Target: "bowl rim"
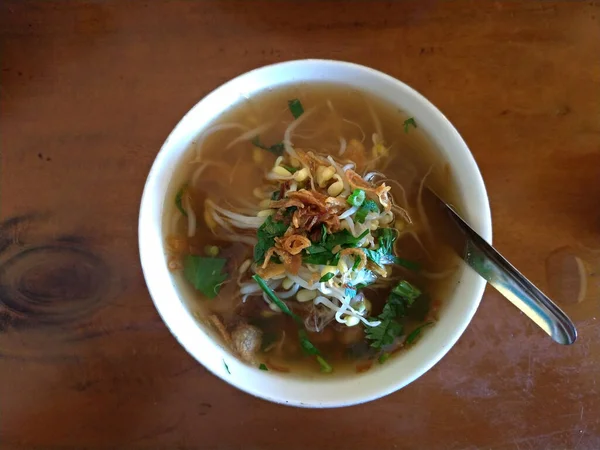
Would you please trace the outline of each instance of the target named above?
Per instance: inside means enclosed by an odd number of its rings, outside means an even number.
[[[372,68],[350,62],[322,59],[303,59],[282,62],[257,68],[242,74],[221,85],[198,101],[177,124],[164,142],[153,163],[145,183],[140,205],[138,228],[138,244],[143,275],[153,302],[162,320],[173,335],[189,354],[215,375],[239,389],[257,397],[277,403],[302,407],[313,407],[317,408],[349,406],[381,398],[406,386],[429,370],[444,357],[462,335],[472,319],[481,301],[486,283],[483,278],[471,279],[473,287],[469,290],[471,298],[459,322],[452,328],[452,332],[443,346],[429,355],[422,364],[399,381],[388,383],[376,389],[366,384],[366,379],[371,378],[370,373],[326,380],[322,378],[304,379],[281,376],[271,372],[251,373],[246,369],[258,372],[257,368],[251,368],[238,360],[227,350],[212,340],[196,321],[176,292],[172,279],[166,280],[154,262],[159,246],[164,259],[164,238],[162,234],[162,218],[154,223],[158,209],[162,214],[166,191],[155,192],[157,183],[165,180],[165,164],[172,149],[172,143],[182,135],[181,128],[187,125],[193,113],[204,104],[216,101],[229,90],[262,73],[275,72],[282,70],[297,71],[304,70],[346,70],[362,76],[378,78],[423,106],[433,121],[442,123],[448,135],[462,151],[463,161],[471,172],[469,188],[473,190],[477,203],[475,220],[478,224],[473,226],[485,240],[491,243],[492,233],[491,214],[489,200],[483,179],[473,156],[463,139],[449,120],[426,98],[407,84],[387,74]],[[347,388],[353,385],[364,388],[364,394],[340,395],[331,399],[307,398],[305,389],[301,396],[274,394],[267,388],[257,386],[245,379],[261,380],[278,387],[280,393],[309,383],[313,386],[334,388],[341,383]],[[201,125],[196,128],[198,133],[230,107],[226,106],[215,113]],[[211,354],[212,350],[216,351],[223,360],[226,371],[217,367]],[[306,81],[289,77],[282,84],[286,85]],[[201,344],[212,345],[211,352],[202,352]],[[241,375],[232,376],[229,366],[238,371]],[[168,299],[164,294],[171,295],[174,290],[177,297]],[[364,87],[352,85],[356,90],[365,91]],[[269,86],[262,86],[256,92],[264,91]],[[416,352],[415,348],[405,354]],[[191,341],[193,335],[198,341]],[[466,272],[461,275],[462,281]]]

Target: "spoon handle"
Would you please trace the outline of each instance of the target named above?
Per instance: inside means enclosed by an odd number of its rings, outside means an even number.
[[[574,343],[577,338],[577,332],[573,323],[563,311],[539,289],[524,276],[497,251],[480,236],[449,206],[445,204],[448,214],[452,220],[461,230],[466,240],[465,245],[466,251],[463,256],[468,265],[472,268],[549,335],[555,342],[566,345]]]

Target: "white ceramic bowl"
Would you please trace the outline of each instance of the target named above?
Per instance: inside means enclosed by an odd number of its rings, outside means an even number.
[[[413,89],[388,75],[360,65],[327,60],[301,60],[282,63],[260,68],[244,74],[222,85],[199,102],[183,117],[164,143],[152,167],[143,192],[139,220],[139,241],[141,261],[145,279],[157,310],[175,337],[188,352],[214,374],[243,391],[274,402],[306,407],[341,407],[376,399],[406,386],[428,370],[446,354],[464,332],[479,305],[485,285],[484,280],[465,267],[460,275],[460,281],[450,298],[446,299],[441,309],[439,322],[426,333],[413,348],[362,374],[351,374],[344,376],[316,376],[310,379],[262,371],[241,362],[214,340],[192,316],[182,299],[167,267],[164,248],[163,215],[166,193],[175,168],[193,139],[208,124],[241,99],[269,88],[303,82],[331,82],[341,84],[382,97],[408,112],[431,138],[450,163],[458,183],[458,194],[462,199],[463,215],[473,228],[487,240],[491,241],[491,216],[484,183],[470,151],[457,131],[438,109]]]

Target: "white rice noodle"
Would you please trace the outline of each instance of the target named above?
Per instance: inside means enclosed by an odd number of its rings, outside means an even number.
[[[284,134],[283,144],[287,153],[291,156],[297,159],[297,154],[292,146],[291,139],[292,132],[308,117],[316,110],[314,108],[304,112],[301,116],[292,122],[287,128]]]
[[[229,219],[230,223],[234,226],[238,228],[246,229],[259,228],[263,223],[267,219],[263,217],[247,216],[240,214],[235,213],[224,208],[219,207],[215,203],[210,200],[206,200],[206,203],[214,210],[218,212]]]
[[[287,276],[289,278],[296,283],[301,287],[305,289],[312,290],[318,289],[320,283],[309,284],[306,280],[298,276],[294,275],[288,273]]]
[[[354,206],[350,208],[343,213],[338,216],[339,219],[341,220],[346,218],[354,214],[358,211],[359,207],[358,206]]]
[[[272,122],[265,124],[261,125],[244,133],[229,143],[226,147],[226,149],[229,149],[238,143],[244,141],[248,141],[254,138],[267,130],[275,124]]]
[[[351,217],[346,217],[344,220],[346,227],[351,233],[355,238],[357,235],[355,229],[355,225]]]
[[[232,227],[223,220],[215,211],[211,209],[210,212],[211,216],[216,223],[229,232],[235,234],[235,232]],[[213,234],[217,235],[216,234],[215,231],[213,229]]]
[[[195,186],[197,183],[202,172],[206,169],[207,165],[206,162],[205,164],[201,164],[194,172],[191,178],[190,182],[191,186]]]
[[[373,327],[381,324],[381,321],[369,321],[362,316],[348,304],[345,308],[337,306],[330,301],[327,297],[322,296],[318,296],[314,301],[314,305],[318,305],[320,304],[336,312],[335,316],[337,321],[341,323],[345,323],[341,316],[343,314],[347,314],[358,318],[367,326]]]
[[[240,286],[240,293],[244,295],[245,294],[256,293],[262,291],[261,287],[256,283],[254,282],[248,282],[250,283],[245,283]]]
[[[361,126],[357,123],[347,119],[342,119],[343,121],[352,125],[353,125],[358,128],[362,136],[361,141],[359,142],[364,143],[366,136]]]
[[[344,173],[346,171],[354,168],[355,166],[355,164],[353,163],[349,163],[345,165],[344,165],[342,169]]]
[[[238,123],[223,123],[225,124],[216,125],[208,128],[201,134],[196,142],[195,147],[195,152],[196,160],[199,160],[200,156],[199,154],[203,144],[206,138],[212,134],[221,131],[231,129],[235,129],[248,130],[248,127]]]
[[[432,171],[433,166],[431,166],[424,176],[420,183],[418,192],[417,201],[417,210],[423,225],[429,237],[433,239],[428,219],[423,206],[422,200],[422,196],[424,185],[426,179]]]
[[[182,208],[186,211],[188,222],[188,237],[192,237],[195,236],[196,230],[197,221],[196,219],[196,215],[190,203],[188,195],[183,195]]]
[[[281,292],[276,292],[279,298],[283,298],[286,299],[296,295],[300,287],[299,285],[295,283],[289,290]]]
[[[292,192],[297,191],[298,185],[296,181],[292,181],[294,182],[290,183],[290,188],[289,186],[288,192]]]
[[[381,123],[374,110],[371,104],[367,100],[366,104],[370,114],[373,121],[374,127],[380,141],[376,142],[374,138],[372,143],[376,144],[384,141],[384,138]]]
[[[347,143],[346,141],[343,137],[339,137],[340,145],[339,156],[341,156],[344,154],[347,147]]]

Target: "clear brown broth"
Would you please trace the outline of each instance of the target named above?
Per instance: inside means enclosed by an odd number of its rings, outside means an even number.
[[[340,146],[339,138],[363,140],[363,133],[355,124],[359,124],[364,134],[365,147],[370,151],[372,134],[377,131],[369,108],[371,107],[380,121],[386,145],[390,148],[389,156],[379,162],[377,169],[403,185],[410,203],[416,203],[419,183],[428,172],[426,182],[447,201],[461,208],[449,166],[421,128],[410,127],[405,131],[404,122],[410,115],[383,100],[345,87],[326,84],[307,84],[274,89],[243,100],[217,119],[211,126],[230,123],[243,123],[251,127],[270,122],[276,122],[269,130],[260,134],[260,140],[267,145],[281,141],[285,130],[293,119],[287,105],[288,100],[298,98],[306,111],[317,108],[295,132],[292,138],[295,147],[331,155],[337,159]],[[220,256],[229,258],[228,271],[235,280],[223,285],[217,298],[208,300],[190,286],[180,273],[173,273],[183,298],[199,320],[204,323],[208,314],[218,314],[227,325],[241,319],[262,328],[265,338],[286,336],[277,353],[272,350],[258,357],[273,370],[288,370],[294,373],[316,373],[319,369],[313,358],[303,354],[298,344],[296,324],[288,317],[278,313],[267,319],[261,315],[263,299],[259,296],[252,297],[242,306],[235,281],[237,269],[245,259],[251,257],[251,248],[247,245],[216,240],[201,217],[206,197],[221,205],[236,206],[259,202],[252,194],[253,189],[264,184],[264,175],[273,165],[276,157],[264,150],[262,163],[258,164],[253,160],[253,146],[250,141],[242,142],[226,150],[227,145],[243,132],[239,129],[226,129],[209,135],[203,142],[199,160],[212,163],[190,188],[193,208],[198,218],[196,236],[186,239],[188,251],[194,254],[203,254],[206,245],[217,245],[221,250]],[[446,247],[435,241],[435,223],[431,223],[432,234],[426,233],[417,217],[413,217],[417,234],[426,246],[427,254],[410,235],[398,241],[399,256],[419,263],[423,269],[417,272],[395,267],[391,279],[407,279],[427,294],[429,308],[422,300],[405,321],[405,330],[409,332],[425,321],[435,321],[439,307],[450,294],[457,277],[451,274],[441,279],[432,279],[425,274],[451,272],[457,268],[457,260]],[[376,360],[361,335],[362,324],[351,328],[337,324],[309,337],[337,372],[368,370]],[[182,219],[175,226],[173,217],[176,212],[173,200],[178,189],[189,181],[198,167],[196,152],[200,136],[204,130],[199,130],[198,138],[194,141],[176,171],[165,200],[165,236],[186,236],[186,223]],[[373,317],[380,312],[392,286],[383,289],[363,291],[373,304]],[[397,203],[401,196],[398,187],[392,184],[392,193]],[[314,137],[322,128],[331,129]],[[352,339],[360,341],[346,344]],[[334,107],[333,114],[328,102]]]

